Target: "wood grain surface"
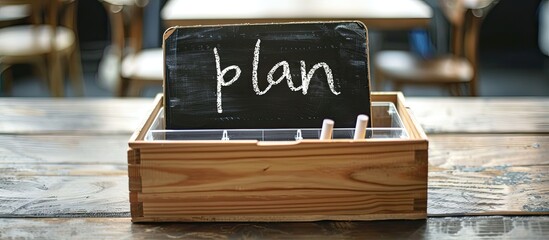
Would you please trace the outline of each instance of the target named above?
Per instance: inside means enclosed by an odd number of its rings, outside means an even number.
[[[472,217],[430,217],[425,221],[336,222],[327,221],[306,223],[262,223],[158,224],[130,224],[129,215],[128,183],[126,155],[128,139],[152,104],[152,99],[80,99],[72,100],[0,98],[0,238],[87,238],[93,233],[95,238],[189,238],[202,239],[257,238],[309,239],[360,238],[430,238],[437,239],[490,238],[545,239],[549,232],[549,189],[548,161],[549,144],[547,109],[549,98],[477,98],[407,98],[408,102],[420,123],[429,133],[429,167],[428,214],[432,216],[465,215],[546,215],[527,217],[476,216]],[[479,115],[474,121],[456,116],[471,116],[472,112]],[[17,217],[48,217],[44,218],[21,218]]]
[[[92,136],[82,137],[81,141],[87,145],[94,146],[102,151],[88,151],[81,155],[82,148],[72,147],[75,136],[0,136],[0,142],[5,143],[9,141],[22,143],[17,147],[0,145],[0,170],[3,174],[0,183],[0,216],[19,216],[30,215],[55,217],[63,212],[67,215],[76,214],[92,214],[96,211],[106,214],[127,216],[129,211],[127,168],[125,151],[127,136]],[[485,134],[479,135],[434,135],[430,136],[429,170],[428,215],[482,215],[501,214],[536,215],[548,213],[549,186],[548,161],[545,157],[549,154],[549,136],[523,135],[519,136],[510,134],[499,136]],[[53,186],[69,190],[72,184],[80,184],[81,195],[51,193],[49,189]],[[24,202],[18,200],[20,196],[33,196],[34,202],[28,199]],[[115,203],[115,211],[109,203],[96,207],[96,202],[106,202]],[[52,206],[43,209],[40,201],[48,201]],[[56,159],[57,151],[62,151],[64,155]],[[83,201],[77,205],[69,204],[79,200]],[[111,156],[102,158],[102,153]],[[104,186],[98,191],[97,185]],[[20,208],[26,204],[27,208]],[[482,156],[477,158],[471,156]]]
[[[105,135],[120,134],[120,133],[127,134],[135,131],[138,124],[145,117],[153,102],[149,99],[126,99],[123,101],[115,101],[107,99],[78,99],[62,100],[39,98],[2,98],[0,101],[0,134],[12,135],[17,134],[76,134],[85,133],[90,135],[99,134]]]
[[[430,140],[428,214],[433,215],[480,215],[503,214],[549,214],[549,160],[549,135],[486,135],[431,135]]]
[[[501,97],[487,98],[452,98],[434,97],[430,98],[425,97],[421,98],[407,98],[406,104],[411,108],[413,113],[419,121],[426,132],[431,134],[458,133],[488,133],[492,134],[507,133],[530,133],[534,134],[545,133],[549,133],[549,102],[547,98],[525,97],[511,97],[505,98]]]
[[[129,218],[40,218],[32,219],[0,218],[0,239],[31,239],[35,238],[50,239],[197,239],[527,239],[531,240],[544,239],[549,235],[549,216],[531,217],[487,216],[489,217],[449,217],[410,221],[403,220],[397,221],[383,221],[349,222],[331,221],[288,223],[170,223],[132,224]]]

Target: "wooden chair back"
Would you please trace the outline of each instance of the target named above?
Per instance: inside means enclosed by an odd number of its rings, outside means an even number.
[[[161,49],[142,49],[143,41],[144,9],[148,2],[147,0],[102,0],[103,3],[107,10],[112,28],[112,42],[108,54],[117,56],[119,58],[120,68],[119,70],[120,74],[116,89],[116,96],[138,96],[145,85],[157,85],[162,83],[162,75],[158,75],[158,66],[162,67],[162,65],[156,65]],[[154,66],[149,65],[151,62]]]
[[[1,70],[6,70],[8,65],[20,63],[26,61],[43,65],[41,58],[45,57],[47,65],[48,79],[52,96],[63,96],[63,87],[62,82],[64,79],[62,69],[60,56],[66,57],[70,64],[69,70],[77,96],[83,94],[81,81],[82,77],[81,75],[80,56],[77,44],[78,40],[76,27],[77,1],[75,0],[0,0],[0,5],[6,6],[9,5],[26,5],[30,6],[30,22],[26,25],[30,26],[29,30],[32,31],[36,30],[36,34],[43,32],[45,26],[49,26],[49,48],[45,54],[42,49],[32,53],[24,53],[28,55],[5,56],[3,59],[5,64]],[[74,38],[69,48],[58,49],[57,37],[59,29],[59,25],[73,31]],[[45,72],[45,67],[39,67],[42,68],[41,72]],[[5,82],[11,82],[11,79]],[[61,49],[63,53],[59,52]],[[11,85],[11,83],[6,84]]]
[[[18,24],[29,23],[31,18],[31,12],[32,4],[28,1],[0,0],[0,28]]]
[[[467,59],[473,68],[473,73],[474,75],[471,82],[471,94],[476,95],[476,83],[478,72],[478,42],[481,24],[482,21],[492,7],[496,5],[499,0],[439,0],[440,5],[444,14],[450,23],[451,25],[451,47],[450,52],[457,58],[463,57]]]
[[[120,58],[125,54],[121,53],[134,53],[142,49],[143,27],[143,18],[144,6],[149,2],[136,0],[135,2],[129,3],[127,1],[111,0],[104,0],[103,2],[107,10],[107,14],[109,15],[110,22],[112,29],[112,33],[111,37],[112,45],[116,46],[121,52]]]
[[[477,47],[477,43],[474,39],[478,39],[478,34],[480,30],[480,24],[483,19],[491,8],[499,1],[497,0],[472,0],[468,1],[464,0],[439,0],[442,9],[444,14],[450,23],[451,25],[451,32],[452,36],[451,43],[451,52],[457,56],[469,58],[468,53]]]

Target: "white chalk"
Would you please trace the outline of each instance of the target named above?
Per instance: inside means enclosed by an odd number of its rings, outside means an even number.
[[[303,140],[302,133],[301,129],[297,129],[296,135],[295,138],[296,141],[301,140]]]
[[[367,125],[368,125],[369,117],[366,115],[360,114],[357,118],[354,135],[354,140],[364,139],[365,138]]]
[[[230,140],[228,134],[227,130],[223,130],[222,137],[221,141],[222,139],[222,141],[226,141]]]
[[[320,136],[320,140],[328,140],[332,139],[333,128],[334,126],[334,121],[330,119],[324,119],[322,127]]]

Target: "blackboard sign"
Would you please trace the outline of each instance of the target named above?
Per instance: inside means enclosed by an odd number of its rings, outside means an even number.
[[[322,22],[318,23],[304,23],[177,27],[167,30],[164,36],[165,74],[164,84],[166,129],[254,129],[277,128],[320,128],[323,120],[327,118],[334,120],[337,128],[354,127],[357,115],[362,114],[370,115],[370,100],[367,34],[365,26],[358,22]]]

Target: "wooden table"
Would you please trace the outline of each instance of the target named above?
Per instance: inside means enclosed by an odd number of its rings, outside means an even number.
[[[202,239],[277,238],[281,239],[396,238],[427,238],[440,239],[487,238],[545,239],[549,234],[549,124],[549,98],[408,98],[407,102],[430,137],[428,220],[410,221],[335,222],[329,221],[298,223],[179,223],[131,224],[129,216],[128,183],[126,159],[127,140],[152,105],[152,99],[61,99],[5,98],[0,100],[0,239],[36,237],[57,239],[76,238],[105,238],[114,239],[137,238],[185,238]]]
[[[163,8],[161,15],[167,26],[182,25],[180,26],[193,25],[251,23],[287,22],[296,21],[316,21],[359,20],[365,23],[369,28],[382,29],[407,29],[427,26],[433,14],[431,8],[421,0],[340,0],[336,1],[330,0],[282,0],[272,1],[238,0],[225,1],[221,0],[202,0],[198,1],[178,0],[169,0]]]

